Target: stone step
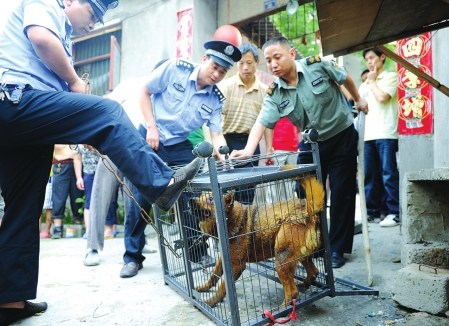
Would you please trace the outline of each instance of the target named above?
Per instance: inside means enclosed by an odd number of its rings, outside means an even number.
[[[449,313],[449,269],[435,268],[430,266],[418,264],[411,264],[398,271],[393,291],[393,299],[403,306],[419,311],[424,311],[436,315]]]

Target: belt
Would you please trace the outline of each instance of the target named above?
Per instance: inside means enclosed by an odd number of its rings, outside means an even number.
[[[73,163],[73,159],[66,159],[62,160],[53,160],[52,164],[68,164]]]
[[[225,138],[226,136],[231,137],[242,137],[240,138],[246,137],[246,138],[250,135],[247,133],[228,133],[224,134]]]

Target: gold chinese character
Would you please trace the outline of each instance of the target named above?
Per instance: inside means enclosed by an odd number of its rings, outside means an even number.
[[[422,113],[425,102],[421,95],[419,95],[413,98],[405,99],[403,104],[404,116],[409,116],[411,112],[413,114],[413,118],[422,118],[423,114],[424,113]]]
[[[414,37],[407,41],[402,47],[403,52],[405,57],[418,56],[419,56],[422,50],[423,44],[423,43],[422,39],[418,37]]]
[[[421,82],[417,76],[411,72],[410,71],[406,71],[404,74],[404,77],[401,79],[405,86],[412,89],[417,88]]]

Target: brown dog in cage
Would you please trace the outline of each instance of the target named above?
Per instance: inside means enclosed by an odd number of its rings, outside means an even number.
[[[265,206],[243,205],[233,199],[233,193],[224,194],[224,206],[230,245],[230,252],[234,282],[238,279],[246,268],[246,263],[258,262],[274,257],[276,271],[284,289],[284,307],[297,297],[299,293],[294,277],[296,266],[299,260],[305,269],[307,274],[302,285],[307,288],[314,282],[319,271],[312,261],[312,254],[321,248],[320,215],[324,208],[324,190],[322,184],[313,176],[306,176],[299,181],[306,193],[306,199],[294,199],[278,202]],[[190,202],[192,213],[198,216],[200,228],[204,233],[217,237],[217,228],[214,203],[210,193],[203,193],[200,197],[192,199]],[[223,269],[221,257],[219,257],[208,280],[203,284],[194,288],[200,292],[207,292],[218,283],[223,274]],[[209,306],[213,307],[223,300],[226,294],[225,284],[223,280],[214,295],[205,301]]]

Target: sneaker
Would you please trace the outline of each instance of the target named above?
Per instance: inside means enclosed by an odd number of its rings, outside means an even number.
[[[145,244],[143,250],[142,248],[142,253],[147,253],[151,254],[152,253],[156,253],[157,251],[158,250],[152,247],[147,244]]]
[[[53,229],[53,233],[51,237],[53,239],[61,239],[62,237],[62,226],[58,226],[60,227],[54,227]]]
[[[86,255],[84,261],[84,265],[87,266],[96,266],[100,264],[100,260],[99,255],[97,250],[90,250]]]
[[[397,215],[393,214],[389,214],[378,224],[382,227],[393,227],[399,225],[399,218]]]
[[[179,197],[189,181],[192,180],[200,168],[202,164],[202,159],[196,157],[192,162],[181,168],[175,171],[174,176],[173,174],[174,183],[166,188],[155,202],[158,207],[164,211],[168,211],[172,207]]]

